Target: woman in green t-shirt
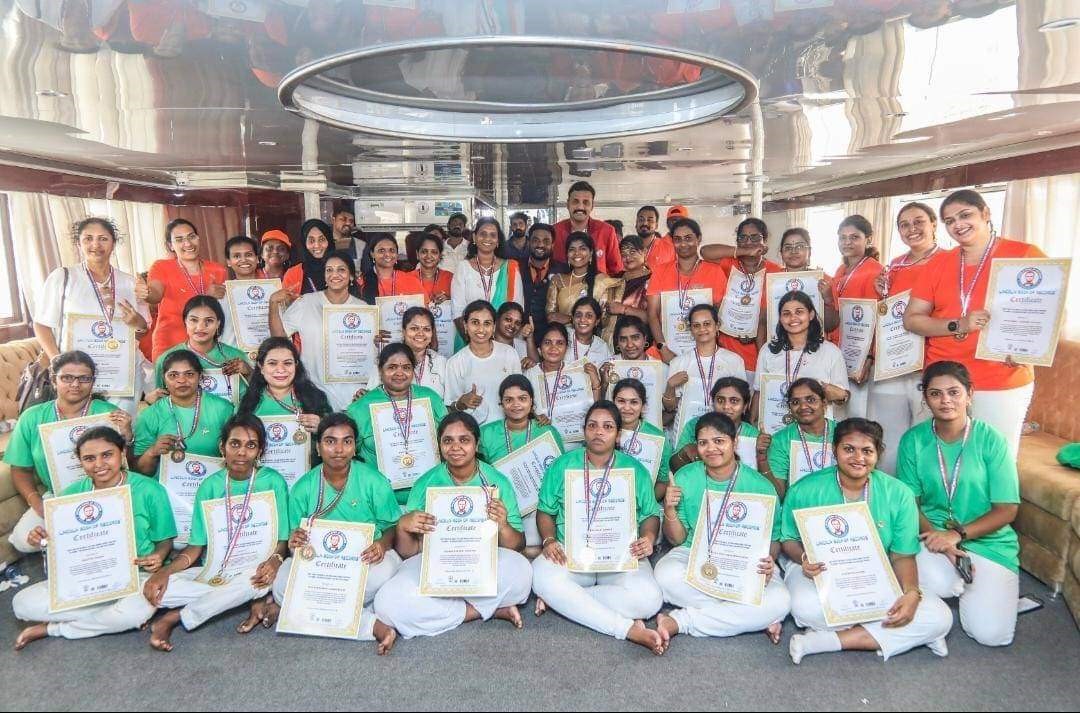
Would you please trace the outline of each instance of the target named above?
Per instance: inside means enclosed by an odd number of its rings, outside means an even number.
[[[641,381],[631,378],[624,378],[615,383],[612,390],[612,399],[619,411],[621,416],[619,441],[620,449],[641,462],[653,478],[654,474],[648,463],[641,457],[645,455],[645,446],[640,438],[640,434],[664,438],[654,456],[656,463],[655,479],[653,483],[654,493],[658,502],[663,500],[670,476],[669,464],[671,457],[671,447],[663,430],[645,420],[644,413],[647,400],[646,388]]]
[[[765,469],[760,471],[773,482],[782,499],[794,483],[809,474],[835,464],[831,434],[835,431],[836,423],[827,417],[826,387],[816,379],[805,377],[791,382],[786,395],[790,412],[791,422],[771,436],[761,435],[759,446],[766,448],[767,458],[761,463]]]
[[[727,416],[736,425],[736,455],[742,463],[762,473],[768,470],[765,454],[768,443],[762,439],[760,431],[749,420],[751,393],[750,385],[743,379],[738,377],[723,377],[715,382],[710,393],[714,412]],[[696,427],[698,417],[689,421],[679,436],[670,460],[671,472],[676,473],[684,466],[699,459],[697,450]]]
[[[1012,525],[1020,503],[1019,484],[1015,458],[1009,454],[1008,442],[993,426],[969,416],[974,391],[968,369],[960,363],[947,361],[931,364],[922,374],[921,391],[933,417],[908,430],[900,440],[896,476],[913,490],[920,507],[920,536],[923,546],[917,557],[921,586],[942,598],[959,597],[960,620],[965,633],[985,646],[1005,646],[1012,642],[1016,626],[1019,589],[1019,543]]]
[[[833,440],[837,464],[804,477],[791,487],[784,502],[781,531],[782,550],[792,562],[801,563],[801,569],[792,568],[784,578],[790,594],[793,619],[807,632],[793,636],[788,647],[794,664],[799,664],[805,655],[846,650],[878,651],[886,659],[925,644],[939,657],[948,654],[945,638],[952,626],[952,612],[938,596],[920,591],[916,556],[920,549],[918,533],[919,517],[916,502],[908,486],[875,468],[884,446],[882,429],[877,423],[860,418],[848,418],[837,425]],[[882,620],[829,628],[815,579],[826,570],[826,563],[809,561],[795,514],[805,509],[841,506],[864,501],[901,592]],[[843,516],[835,515],[836,530],[828,525],[828,548],[839,553],[850,551],[857,543],[843,539],[852,531]]]
[[[76,440],[75,453],[86,474],[84,478],[68,487],[62,495],[86,494],[91,498],[94,491],[127,486],[130,494],[136,547],[134,563],[146,574],[158,571],[171,550],[177,531],[168,497],[164,487],[154,480],[127,471],[124,466],[125,439],[111,427],[99,426],[87,430]],[[50,582],[45,580],[18,592],[12,602],[13,612],[18,619],[37,623],[25,628],[16,639],[16,651],[45,636],[80,639],[137,629],[153,615],[154,609],[138,592],[104,604],[93,605],[58,613],[50,613]],[[44,526],[37,526],[29,533],[30,544],[39,549],[47,536]]]

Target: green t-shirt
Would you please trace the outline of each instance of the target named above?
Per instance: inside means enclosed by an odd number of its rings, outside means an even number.
[[[320,516],[320,519],[356,523],[369,523],[375,525],[375,539],[394,526],[400,515],[400,510],[388,481],[384,476],[368,466],[353,460],[342,497],[334,509]],[[322,466],[309,471],[296,481],[289,494],[289,509],[290,531],[307,524],[307,519],[315,512],[319,502],[319,482],[323,479],[324,487],[322,507],[328,507],[339,494],[322,477]]]
[[[220,457],[219,443],[223,426],[233,414],[233,405],[223,398],[203,393],[198,425],[192,430],[195,413],[195,406],[187,407],[171,406],[168,397],[160,399],[140,413],[134,428],[135,443],[134,450],[137,457],[143,455],[161,435],[183,435],[187,450],[196,455]],[[179,419],[180,429],[176,428]]]
[[[776,479],[785,481],[789,479],[791,463],[791,443],[800,441],[798,423],[791,423],[778,431],[773,435],[767,453],[767,459],[773,475]],[[818,444],[818,448],[811,448],[811,458],[818,459],[823,437],[808,433],[803,433],[807,444]],[[826,432],[831,440],[836,428],[835,420],[826,419]]]
[[[511,451],[507,450],[504,432],[506,419],[502,419],[482,426],[478,453],[482,460],[489,463],[494,463],[526,445],[526,430],[510,432]],[[551,433],[561,452],[566,452],[565,445],[558,431],[552,426],[543,426],[533,420],[531,427],[531,437],[529,441],[535,440],[546,433]]]
[[[53,488],[41,439],[37,428],[42,424],[57,422],[54,409],[55,400],[36,405],[28,409],[18,418],[3,456],[3,462],[11,466],[33,468],[38,478],[50,493]],[[110,413],[118,409],[116,405],[103,400],[94,398],[91,402],[87,415],[97,415]]]
[[[143,557],[152,553],[157,543],[174,538],[178,534],[167,491],[162,485],[155,480],[129,471],[127,475],[127,484],[130,486],[137,556]],[[66,488],[63,495],[88,493],[94,490],[94,483],[88,476]]]
[[[208,354],[209,360],[196,352],[203,369],[220,369],[223,363],[236,359],[240,359],[250,364],[247,353],[234,346],[218,341]],[[157,388],[165,388],[163,364],[166,357],[177,350],[188,349],[187,342],[181,342],[162,353],[155,363],[155,383]],[[239,392],[236,397],[237,401],[246,393],[247,383],[241,378]]]
[[[371,413],[371,405],[392,402],[383,387],[379,387],[369,391],[361,398],[355,401],[347,408],[347,412],[356,422],[358,429],[358,458],[377,470],[374,428]],[[413,400],[425,398],[430,399],[435,428],[448,413],[441,397],[432,389],[414,384],[412,389]],[[394,491],[398,504],[403,505],[409,502],[409,488]],[[438,454],[438,443],[418,444],[421,448],[431,447]]]
[[[687,422],[674,448],[674,452],[680,451],[687,446],[696,442],[696,426],[701,417],[696,417]],[[737,437],[747,437],[756,439],[761,432],[753,424],[743,421],[740,424]],[[753,469],[755,464],[748,464]]]
[[[920,551],[918,508],[911,490],[902,482],[876,469],[870,476],[869,506],[884,548],[887,552],[902,555],[915,555]],[[806,476],[793,485],[787,493],[783,508],[781,541],[801,541],[793,512],[801,509],[844,504],[845,500],[837,480],[837,466],[832,466]]]
[[[497,488],[497,497],[502,500],[507,510],[507,523],[518,532],[523,532],[522,519],[512,484],[502,473],[486,463],[478,461],[480,470],[489,485]],[[411,489],[405,509],[406,513],[424,509],[426,505],[426,492],[429,487],[462,487],[454,481],[445,464],[439,464],[420,477]],[[479,476],[474,475],[472,479],[463,485],[467,487],[485,485]]]
[[[587,452],[586,448],[579,448],[564,455],[553,463],[546,473],[540,489],[538,509],[554,518],[556,523],[556,537],[559,542],[564,542],[565,512],[565,474],[567,470],[583,470]],[[638,522],[639,527],[647,518],[659,516],[659,508],[654,493],[651,476],[640,462],[622,451],[616,451],[613,469],[633,469],[635,478],[635,492]],[[590,468],[591,473],[599,471]]]
[[[670,478],[670,469],[669,465],[672,454],[672,450],[670,442],[667,438],[665,432],[660,428],[647,421],[642,420],[639,432],[647,435],[664,437],[664,441],[660,456],[661,457],[660,466],[658,471],[657,482],[668,483]],[[620,440],[622,436],[622,432],[620,432]]]
[[[963,457],[953,502],[953,513],[962,526],[988,514],[993,504],[1020,504],[1020,495],[1016,463],[1003,436],[987,423],[973,419],[967,444],[963,449]],[[931,420],[926,420],[906,432],[899,443],[896,477],[909,486],[914,493],[925,516],[937,528],[942,530],[950,517],[948,500],[942,478]],[[1019,570],[1019,547],[1017,534],[1009,524],[994,532],[963,543],[964,548],[1014,571]],[[942,446],[947,476],[951,478],[962,444],[962,439]]]
[[[228,481],[231,496],[242,500],[249,484],[247,480],[241,481],[229,478],[226,470],[223,469],[209,476],[201,483],[196,491],[189,544],[197,546],[207,546],[206,524],[203,515],[202,502],[220,499],[225,498],[225,483]],[[291,531],[289,527],[289,500],[287,483],[277,471],[268,467],[260,467],[256,473],[253,493],[270,491],[274,493],[278,522],[278,541],[286,541]]]
[[[285,407],[275,399],[266,391],[264,391],[253,414],[260,417],[270,417],[296,415],[296,409],[302,408],[299,400],[294,398],[291,394],[281,401],[287,406],[292,407],[293,411]]]
[[[686,529],[687,537],[682,546],[688,547],[692,545],[706,489],[710,491],[724,493],[730,480],[718,481],[708,476],[704,463],[698,460],[681,468],[675,475],[676,483],[682,490],[682,497],[677,510],[680,521]],[[781,533],[781,521],[780,502],[773,483],[749,466],[740,463],[738,473],[732,495],[739,493],[769,495],[776,497],[773,516],[772,541],[779,541]]]

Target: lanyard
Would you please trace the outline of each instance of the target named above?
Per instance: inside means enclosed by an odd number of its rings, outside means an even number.
[[[512,446],[510,433],[508,427],[507,429],[505,418],[503,422],[504,426],[504,434],[507,456],[515,450]],[[531,418],[527,421],[525,442],[523,446],[528,444],[531,440],[532,426],[532,420]]]
[[[326,482],[322,471],[322,467],[320,467],[318,478],[319,480],[318,497],[316,506],[307,523],[308,529],[312,527],[315,520],[333,511],[341,501],[348,486],[349,479],[351,476],[351,468],[346,477],[346,482],[342,488],[331,502],[325,508],[323,505]]]
[[[186,448],[186,438],[193,436],[198,426],[201,410],[203,392],[197,388],[195,399],[193,422],[190,431],[185,436],[171,396],[167,398],[167,403],[172,417],[176,426],[178,441],[177,448],[182,450]]]
[[[227,360],[221,351],[219,342],[215,340],[214,345],[210,350],[205,353],[195,348],[189,341],[185,343],[185,347],[194,353],[213,368],[221,368]],[[210,355],[217,350],[221,362],[213,360]]]
[[[84,263],[84,269],[91,285],[105,321],[111,325],[112,320],[115,312],[116,292],[116,288],[115,269],[110,266],[110,270],[109,277],[105,283],[107,285],[111,285],[113,300],[112,306],[108,306],[98,285],[88,267]]]
[[[589,359],[588,357],[596,338],[589,344],[585,352],[584,357],[579,357],[579,343],[575,334],[573,341],[574,360],[577,361],[581,358]]]
[[[680,307],[685,310],[689,310],[694,305],[688,304],[689,300],[688,293],[691,284],[701,264],[700,258],[694,265],[686,279],[685,285],[682,281],[682,273],[676,268],[677,288]]]
[[[965,289],[965,282],[966,264],[965,255],[963,249],[960,250],[959,286],[961,307],[961,316],[966,316],[969,311],[971,300],[977,284],[990,255],[997,241],[996,237],[990,240],[981,257],[978,264],[973,278],[969,288]]]
[[[796,424],[798,436],[800,440],[806,463],[812,472],[816,470],[815,465],[812,459],[808,442],[804,435],[800,425]],[[827,449],[829,440],[830,422],[826,419],[824,432],[822,438],[820,451],[822,468],[827,467],[826,460]]]
[[[547,417],[551,419],[556,402],[562,374],[565,362],[562,362],[556,372],[554,388],[549,384],[547,374],[541,366],[540,370],[544,380],[545,391],[545,395],[548,401],[547,410]]]
[[[477,257],[473,263],[480,278],[485,300],[490,301],[494,282],[494,274],[497,267],[494,261],[491,267],[486,269],[482,268]]]
[[[713,545],[719,533],[723,521],[727,512],[729,501],[734,491],[734,487],[738,478],[740,467],[738,463],[736,463],[734,472],[728,482],[722,501],[720,509],[714,521],[712,514],[711,503],[713,499],[709,497],[708,482],[707,478],[705,492],[706,516],[706,522],[710,526],[707,535],[708,550],[711,555]]]
[[[383,390],[392,405],[394,413],[394,420],[403,438],[403,448],[407,456],[408,452],[409,438],[411,433],[413,394],[411,386],[408,390],[406,402],[404,409],[399,408],[398,401],[383,386]]]
[[[605,467],[596,495],[595,504],[591,503],[592,494],[591,490],[590,465],[587,452],[584,456],[584,477],[586,509],[587,515],[586,540],[597,515],[603,498],[605,494],[604,491],[608,484],[611,469],[615,459],[614,452]]]
[[[720,349],[716,349],[711,357],[707,377],[697,348],[695,345],[695,358],[702,384],[702,388],[704,393],[704,403],[707,404],[711,403],[711,396],[710,396],[715,368],[717,354]]]
[[[82,418],[87,415],[93,400],[93,396],[89,396],[86,400],[85,404],[82,406],[80,414],[77,418]],[[54,400],[53,405],[54,421],[59,422],[65,420],[60,413],[58,404],[58,400]]]
[[[293,414],[298,415],[302,413],[302,406],[296,406],[297,400],[295,390],[290,392],[290,398],[294,405],[293,407],[289,405],[269,392],[267,392],[274,401],[283,408]]]
[[[419,361],[417,368],[414,371],[414,381],[417,385],[421,385],[423,380],[424,374],[429,362],[430,357],[427,350],[425,350],[424,355]]]
[[[256,478],[254,470],[249,478],[238,522],[234,524],[230,478],[227,472],[225,477],[226,523],[229,543],[220,568],[215,579],[222,577],[229,560],[234,551],[242,532],[242,525],[245,519],[253,491]]]
[[[937,433],[936,426],[936,421],[932,419],[932,430],[935,436],[939,470],[947,500],[950,519],[953,514],[953,502],[959,481],[964,451],[971,431],[971,419],[966,422],[960,451],[954,464],[950,479],[946,463],[941,440]]]
[[[184,277],[192,291],[197,295],[201,295],[205,294],[205,282],[203,274],[203,267],[201,259],[199,260],[198,287],[197,287],[190,274],[179,258],[175,258],[181,273]]]
[[[839,297],[843,296],[844,291],[851,280],[859,269],[870,257],[863,257],[851,271],[847,272],[842,280],[837,287],[837,296]]]
[[[786,379],[789,385],[797,379],[803,364],[806,353],[805,349],[801,350],[793,372],[791,369],[790,350],[785,350],[785,373]]]
[[[921,258],[917,260],[910,260],[911,255],[910,251],[905,255],[897,258],[888,265],[884,273],[884,278],[886,286],[886,296],[890,292],[891,284],[890,276],[892,272],[899,271],[921,264],[937,254],[939,250],[939,246],[935,243],[933,249]]]

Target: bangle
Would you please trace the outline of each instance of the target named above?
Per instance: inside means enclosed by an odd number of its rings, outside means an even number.
[[[917,587],[903,592],[903,596],[907,596],[907,595],[912,593],[916,594],[919,601],[922,601],[923,597],[923,592],[922,594],[921,588]]]
[[[279,564],[283,564],[284,560],[283,556],[277,552],[273,552],[267,560],[268,561],[275,558],[279,561]]]
[[[190,556],[186,552],[182,552],[175,557],[172,561],[174,564],[178,562],[183,557],[186,563],[184,569],[189,568],[192,564],[192,560]]]
[[[544,548],[550,543],[556,541],[556,537],[550,536],[543,539],[541,547]]]

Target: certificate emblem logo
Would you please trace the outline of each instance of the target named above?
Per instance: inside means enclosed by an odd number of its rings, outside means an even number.
[[[359,328],[361,319],[359,314],[350,312],[346,314],[342,317],[342,324],[346,329],[353,330]]]
[[[639,367],[630,367],[627,371],[626,378],[641,380],[643,374],[643,370]]]
[[[898,301],[893,305],[892,312],[892,316],[897,319],[901,319],[906,311],[907,303],[904,301]]]
[[[798,278],[794,278],[788,280],[786,284],[787,291],[805,291],[805,286],[803,280]]]
[[[203,463],[196,461],[189,461],[186,466],[185,469],[188,474],[194,477],[206,477],[208,468]]]
[[[69,439],[72,444],[75,444],[79,438],[88,428],[88,427],[84,425],[80,425],[72,429],[69,433]]]
[[[456,517],[463,518],[468,516],[474,511],[474,504],[471,497],[464,495],[459,495],[452,500],[450,506],[451,513]]]
[[[266,293],[262,286],[254,285],[247,288],[246,294],[249,299],[256,301],[260,301],[266,298]]]
[[[1020,288],[1030,290],[1037,288],[1043,282],[1043,275],[1042,271],[1035,267],[1029,267],[1020,271],[1017,277],[1017,283]]]
[[[252,519],[254,514],[252,508],[249,506],[245,506],[241,503],[233,506],[230,512],[230,517],[233,523],[237,525],[245,525]]]
[[[440,319],[442,316],[442,309],[441,305],[437,304],[431,304],[428,308],[436,319]]]
[[[281,423],[270,423],[266,429],[267,439],[273,444],[280,444],[286,440],[288,433],[288,429],[286,425]]]
[[[683,310],[688,310],[694,306],[692,298],[688,295],[683,295],[680,299],[680,305]]]
[[[76,508],[75,515],[77,521],[83,525],[91,525],[97,523],[101,518],[103,514],[103,508],[98,502],[90,500],[82,503]]]
[[[108,339],[113,337],[113,328],[109,323],[101,320],[97,320],[91,326],[91,332],[97,339]]]
[[[342,531],[335,530],[327,533],[323,540],[323,547],[326,552],[330,554],[338,554],[346,549],[348,542],[346,535]]]
[[[549,455],[544,458],[543,462],[543,466],[545,470],[549,468],[556,460],[555,456]]]
[[[863,308],[859,305],[855,305],[852,309],[852,318],[854,322],[859,323],[863,321],[865,317],[865,313]]]
[[[572,378],[566,375],[562,375],[559,379],[557,383],[557,388],[561,391],[566,390],[570,388],[572,384]]]
[[[402,302],[396,302],[394,305],[394,312],[398,317],[403,316],[407,309],[406,303]]]
[[[826,463],[827,453],[823,451],[819,450],[814,452],[811,458],[812,464],[819,470],[826,467]]]
[[[610,496],[613,487],[610,480],[596,479],[591,482],[589,486],[590,492],[593,498],[604,499]]]
[[[726,516],[728,521],[734,523],[739,523],[746,519],[748,513],[748,509],[745,503],[741,501],[735,501],[729,504]]]
[[[834,514],[827,517],[825,521],[825,526],[829,534],[836,538],[841,539],[846,537],[850,530],[849,524],[842,516]]]
[[[217,390],[218,386],[218,379],[212,375],[204,374],[201,378],[199,384],[201,390],[205,392],[213,392]]]
[[[638,456],[642,453],[643,449],[643,445],[640,441],[635,438],[633,438],[629,443],[627,447],[627,453],[633,456]]]

